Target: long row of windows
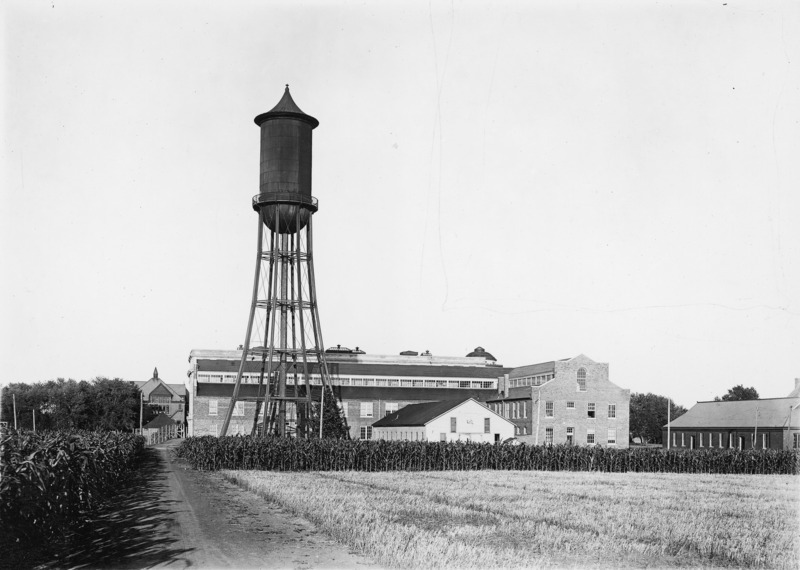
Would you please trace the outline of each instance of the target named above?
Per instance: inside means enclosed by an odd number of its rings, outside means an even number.
[[[606,441],[607,445],[616,445],[617,441],[617,428],[608,428]],[[590,445],[594,445],[600,442],[596,438],[596,433],[594,428],[588,428],[586,432],[586,443]],[[550,445],[556,443],[554,439],[554,428],[549,427],[545,429],[544,443]],[[575,444],[575,427],[566,427],[566,438],[565,442],[569,445]],[[516,427],[516,435],[527,435],[527,428],[522,428]]]
[[[540,375],[528,376],[520,378],[511,379],[509,382],[510,387],[539,386],[554,378],[554,374],[542,374]]]
[[[524,419],[528,417],[528,404],[531,400],[525,400],[521,401],[501,402],[488,404],[491,410],[509,419]],[[555,418],[555,401],[545,401],[544,406],[544,418]],[[596,404],[590,401],[587,405],[587,418],[596,418]],[[616,404],[608,404],[607,415],[608,419],[616,419]],[[566,410],[576,410],[576,405],[574,401],[566,401]]]
[[[512,379],[509,382],[509,387],[513,388],[517,387],[532,386],[540,386],[554,378],[555,374],[545,374],[535,375]],[[585,368],[581,368],[576,372],[577,392],[586,392],[587,372]]]
[[[388,387],[428,388],[495,389],[497,381],[493,379],[474,380],[470,379],[451,379],[397,378],[353,377],[332,376],[331,384],[337,386],[365,386]],[[237,374],[206,374],[202,373],[197,375],[198,381],[213,383],[235,383]],[[242,384],[259,384],[259,374],[242,374]],[[321,385],[322,381],[319,375],[311,374],[308,381],[312,385]],[[290,384],[294,384],[294,375],[289,374],[286,379]],[[297,382],[304,385],[302,375],[297,375]]]
[[[742,449],[746,444],[747,436],[732,433],[718,432],[699,432],[697,435],[691,434],[672,432],[672,447],[707,448],[717,447],[720,448],[735,448]],[[762,431],[759,438],[762,450],[769,448],[769,433]],[[755,447],[756,439],[756,433],[749,433],[749,447]],[[797,446],[798,434],[795,434],[795,449]]]

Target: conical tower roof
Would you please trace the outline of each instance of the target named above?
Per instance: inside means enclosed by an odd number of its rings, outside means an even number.
[[[288,84],[286,84],[285,91],[282,98],[274,108],[267,112],[259,115],[254,119],[255,123],[259,126],[266,121],[277,118],[294,118],[305,122],[311,125],[312,129],[319,125],[319,121],[313,117],[304,113],[297,105],[291,96]]]

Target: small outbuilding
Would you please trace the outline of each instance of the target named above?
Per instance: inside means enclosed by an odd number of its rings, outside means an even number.
[[[372,439],[394,440],[439,441],[465,441],[495,443],[514,437],[514,424],[504,418],[473,398],[461,400],[441,401],[408,405],[388,415],[372,424]]]

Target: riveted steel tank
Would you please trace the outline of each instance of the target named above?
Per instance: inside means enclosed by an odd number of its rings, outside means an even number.
[[[312,130],[320,124],[316,119],[302,112],[292,99],[287,85],[283,97],[273,109],[256,117],[254,122],[261,128],[260,162],[260,193],[253,198],[253,208],[263,213],[265,225],[280,234],[294,233],[305,227],[312,213],[316,211],[317,204],[311,193],[312,149]]]

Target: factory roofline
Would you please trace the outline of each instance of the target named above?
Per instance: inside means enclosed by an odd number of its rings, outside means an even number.
[[[356,375],[360,376],[399,377],[416,377],[425,378],[432,377],[462,379],[496,379],[511,370],[500,367],[476,365],[442,365],[437,363],[427,364],[405,364],[401,362],[385,363],[362,362],[358,360],[340,361],[336,359],[328,358],[329,371],[333,377]],[[237,373],[241,357],[233,359],[197,359],[198,371],[204,373]],[[261,369],[261,360],[248,360],[245,364],[244,373],[259,373]],[[309,372],[317,375],[319,366],[315,360],[309,359]]]
[[[382,355],[376,354],[327,352],[325,357],[328,363],[378,364],[391,365],[400,364],[404,366],[413,365],[428,366],[432,365],[485,368],[490,368],[499,376],[512,370],[487,359],[476,357],[457,357],[426,355],[411,356],[405,355]],[[219,350],[195,349],[190,351],[189,360],[241,360],[242,350]],[[260,362],[260,358],[256,355],[251,355],[248,360],[254,362]],[[310,362],[316,360],[316,356],[310,355]]]

